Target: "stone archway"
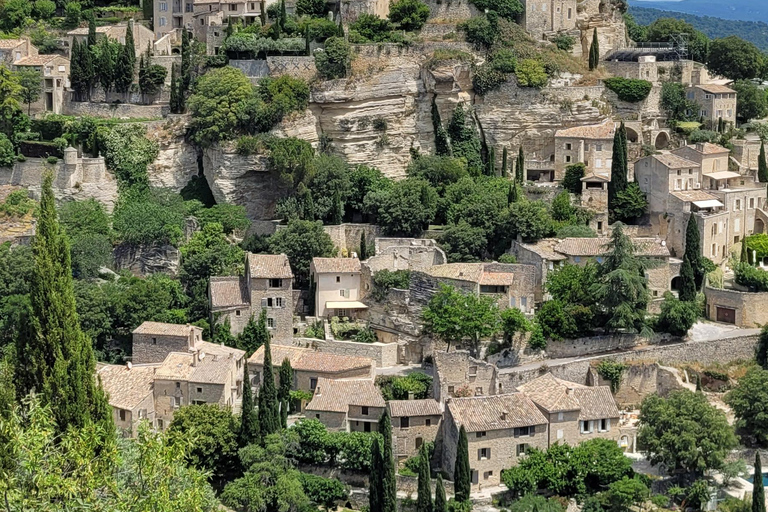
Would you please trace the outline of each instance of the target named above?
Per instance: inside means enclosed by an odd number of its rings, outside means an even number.
[[[627,136],[627,140],[628,142],[637,143],[639,140],[639,136],[638,132],[634,129],[630,127],[625,127]]]
[[[758,218],[755,221],[753,233],[758,234],[765,233],[765,224],[763,220]]]
[[[681,278],[680,276],[676,276],[672,278],[670,285],[670,289],[674,291],[679,291]]]
[[[659,150],[665,149],[669,146],[670,140],[669,135],[665,132],[661,131],[658,135],[657,133],[656,139],[654,143],[655,148]]]

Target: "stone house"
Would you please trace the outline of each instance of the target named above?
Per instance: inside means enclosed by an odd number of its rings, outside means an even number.
[[[31,43],[29,39],[23,38],[19,39],[4,39],[0,40],[0,60],[9,68],[16,62],[26,57],[33,57],[38,56],[38,49]]]
[[[539,40],[545,39],[545,34],[553,32],[568,31],[576,28],[577,12],[577,0],[523,0],[524,8],[521,24],[531,35],[534,39]]]
[[[424,443],[434,442],[439,431],[442,418],[442,412],[439,403],[433,399],[421,399],[417,400],[390,400],[387,404],[391,415],[393,438],[393,444],[395,452],[395,457],[400,461],[416,455]]]
[[[335,380],[339,379],[360,378],[374,379],[375,375],[375,362],[370,358],[340,355],[322,352],[313,349],[288,346],[272,345],[271,352],[274,376],[277,377],[277,372],[284,359],[289,359],[293,373],[293,380],[292,389],[313,393],[320,379],[326,379]],[[263,346],[253,353],[247,360],[251,386],[256,394],[261,383],[263,372],[265,350]]]
[[[566,167],[578,163],[583,163],[586,167],[586,174],[603,175],[610,179],[612,160],[613,140],[615,133],[615,124],[612,119],[608,119],[599,125],[580,126],[558,130],[555,134],[555,151],[554,155],[555,169],[554,181],[560,181],[564,178]]]
[[[293,291],[292,286],[293,274],[286,254],[272,255],[246,253],[245,276],[212,277],[209,286],[209,301],[211,313],[211,324],[222,323],[229,319],[233,335],[241,333],[252,315],[257,319],[263,309],[267,311],[267,326],[275,343],[285,345],[291,345],[293,336]]]
[[[155,425],[155,414],[153,390],[155,366],[140,366],[129,363],[125,365],[101,365],[96,369],[102,386],[108,395],[109,403],[113,410],[113,418],[116,426],[124,437],[136,437],[138,425],[141,420],[147,420],[151,425]]]
[[[599,235],[606,235],[608,224],[608,184],[611,180],[606,175],[596,174],[585,175],[581,180],[582,184],[581,202],[581,206],[594,214],[590,221],[589,226]]]
[[[202,329],[195,326],[145,321],[132,332],[132,361],[133,365],[148,363],[162,363],[170,352],[185,352],[193,350],[202,342]]]
[[[361,264],[359,258],[323,258],[315,257],[310,264],[310,279],[314,286],[315,296],[315,315],[319,318],[341,317],[358,318],[368,307],[360,301],[361,295]]]
[[[517,464],[519,459],[531,448],[546,449],[548,445],[548,420],[531,399],[522,393],[496,395],[465,398],[452,398],[446,402],[446,408],[442,429],[442,469],[450,475],[454,473],[460,426],[464,426],[467,433],[472,484],[474,490],[501,485],[501,471]]]
[[[587,386],[555,378],[550,372],[518,387],[518,391],[529,397],[547,418],[549,426],[548,433],[548,447],[558,442],[574,445],[593,438],[600,438],[618,441],[620,433],[619,428],[620,413],[608,386]]]
[[[128,23],[132,23],[132,30],[137,61],[155,41],[155,37],[153,32],[141,24],[130,21],[113,25],[109,25],[96,27],[96,35],[97,41],[103,37],[107,37],[116,41],[121,44],[125,44],[126,35]],[[67,34],[69,41],[70,50],[75,39],[80,44],[86,43],[88,35],[88,26],[70,30]]]
[[[438,402],[442,404],[454,397],[482,396],[503,393],[502,385],[497,382],[497,369],[495,365],[471,357],[467,351],[461,350],[455,350],[450,352],[440,351],[435,351],[433,355],[434,359],[435,369],[433,380],[433,395]]]
[[[706,175],[730,170],[729,169],[729,160],[730,150],[724,147],[710,143],[698,143],[694,145],[685,145],[671,152],[689,161],[697,163],[702,174]]]
[[[417,271],[424,271],[436,265],[447,264],[447,257],[434,239],[400,238],[374,238],[375,255],[370,257],[365,261],[361,263],[361,298],[365,298],[371,291],[373,285],[372,280],[375,273],[382,270],[396,271],[400,270]]]
[[[313,397],[305,409],[306,417],[318,419],[330,430],[339,431],[352,431],[373,432],[377,431],[379,421],[383,413],[386,404],[373,380],[369,379],[335,380],[320,378],[315,388]]]
[[[729,288],[718,289],[706,286],[704,291],[706,300],[706,315],[709,320],[731,324],[741,328],[750,329],[758,328],[768,323],[768,293],[762,292],[749,292],[743,289]]]
[[[548,273],[561,265],[567,258],[554,250],[557,239],[543,239],[533,243],[525,243],[518,241],[513,241],[511,246],[510,253],[514,255],[519,263],[533,266],[535,269],[535,302],[540,303],[547,298],[543,289],[546,282]]]
[[[716,127],[720,119],[735,126],[736,116],[737,95],[736,91],[724,85],[714,84],[702,84],[689,87],[687,91],[687,99],[694,101],[700,106],[699,117],[704,119],[706,124],[710,127]]]
[[[247,26],[260,21],[261,5],[261,0],[153,0],[154,29],[158,39],[177,29],[185,28],[192,31],[197,32],[197,25],[207,26],[211,16],[215,17],[217,26],[226,24],[228,18],[242,19]],[[275,0],[266,2],[267,5],[274,4]]]
[[[31,55],[14,61],[13,66],[14,70],[27,69],[33,69],[41,73],[42,89],[39,99],[28,106],[29,111],[35,114],[45,112],[62,113],[65,89],[69,88],[69,80],[70,60],[59,55]]]
[[[515,264],[503,264],[495,263],[456,263],[434,266],[421,273],[412,273],[411,288],[411,297],[427,301],[431,297],[431,293],[412,289],[422,287],[428,288],[432,291],[437,291],[439,284],[451,285],[468,294],[496,296],[499,307],[503,309],[515,307],[527,314],[533,313],[535,290],[535,269],[529,265]]]

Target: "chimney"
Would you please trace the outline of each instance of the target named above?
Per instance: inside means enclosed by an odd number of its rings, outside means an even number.
[[[316,396],[320,396],[321,395],[320,388],[319,386],[316,386],[314,391],[314,395]]]
[[[574,388],[570,387],[569,386],[566,390],[566,394],[568,395],[572,395],[574,390]]]
[[[192,361],[191,365],[192,367],[196,367],[198,362],[198,354],[197,352],[193,352],[192,355]]]
[[[501,413],[501,419],[502,421],[506,421],[507,417],[507,412],[505,411]]]

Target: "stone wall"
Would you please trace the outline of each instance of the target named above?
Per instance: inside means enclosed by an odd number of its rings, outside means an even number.
[[[717,289],[706,286],[705,293],[707,308],[707,317],[711,320],[717,320],[717,307],[735,310],[735,325],[745,328],[756,328],[768,323],[768,293],[760,293],[744,292],[731,289]]]
[[[180,251],[175,247],[169,244],[142,246],[135,246],[125,243],[115,247],[113,254],[115,270],[128,270],[135,275],[144,276],[156,273],[163,273],[175,276],[178,272],[180,264]]]
[[[313,79],[317,73],[313,56],[268,56],[266,62],[270,76],[277,76],[288,75],[297,78],[302,78],[308,80]]]
[[[258,59],[246,59],[242,60],[230,60],[228,65],[240,69],[248,77],[262,78],[269,75],[269,67],[266,60]]]
[[[348,356],[365,357],[374,360],[376,367],[390,367],[398,364],[398,345],[395,343],[359,343],[351,341],[329,340],[310,339],[311,344],[316,347],[318,351],[339,355]],[[295,345],[297,343],[301,344],[301,339],[293,341]]]
[[[615,350],[623,350],[630,349],[646,341],[645,338],[630,334],[618,334],[614,335],[608,335],[574,339],[567,339],[559,341],[550,341],[547,345],[546,351],[548,356],[553,359],[560,358],[581,356]]]
[[[189,336],[178,336],[151,334],[132,334],[132,361],[134,364],[153,363],[158,363],[163,362],[167,355],[172,352],[178,352],[187,353],[190,345]]]
[[[65,99],[63,106],[63,114],[77,116],[88,116],[104,118],[160,118],[168,114],[170,110],[168,105],[155,104],[151,105],[143,105],[123,103],[103,103],[77,102]]]
[[[433,395],[438,402],[443,403],[448,399],[456,395],[457,391],[463,387],[469,387],[473,395],[489,395],[496,394],[497,388],[496,374],[497,370],[495,366],[484,361],[470,357],[469,352],[460,350],[449,352],[438,351],[434,353],[434,360],[435,368],[433,382]]]
[[[613,396],[620,407],[629,408],[638,404],[647,396],[654,393],[664,396],[670,392],[684,387],[678,377],[678,372],[675,368],[665,367],[656,363],[641,362],[634,364],[629,364],[623,373],[618,390]],[[593,367],[590,372],[591,385],[610,385],[610,382],[601,377]]]
[[[381,230],[379,226],[374,224],[346,223],[338,225],[324,225],[323,229],[331,238],[335,246],[339,251],[340,255],[345,249],[350,255],[354,251],[358,251],[360,246],[361,234],[364,233],[368,243],[379,235]]]
[[[159,150],[158,157],[148,167],[148,173],[149,181],[152,186],[167,188],[179,191],[189,182],[192,177],[199,174],[198,158],[197,149],[185,139],[189,116],[185,115],[169,115],[165,121],[147,123],[147,137],[159,143]]]

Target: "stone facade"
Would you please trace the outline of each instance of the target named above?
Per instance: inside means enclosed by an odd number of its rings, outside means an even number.
[[[505,391],[497,383],[495,366],[484,361],[470,357],[468,351],[458,351],[448,352],[438,351],[433,354],[436,369],[433,379],[433,395],[438,402],[443,403],[450,398],[460,396],[477,396],[490,395]]]
[[[145,322],[132,332],[132,360],[133,364],[154,363],[162,363],[170,352],[186,352],[202,340],[202,329],[194,326],[179,326],[170,332],[161,326],[168,325],[154,322]]]
[[[524,10],[522,24],[534,39],[542,40],[546,32],[555,32],[572,30],[576,28],[577,10],[577,0],[523,0]]]
[[[366,357],[372,359],[375,363],[377,367],[387,367],[396,366],[399,362],[398,354],[399,352],[399,347],[397,343],[383,343],[379,342],[368,344],[351,341],[333,340],[312,340],[314,344],[320,351],[338,355],[346,355],[358,357]]]
[[[555,151],[554,155],[555,181],[562,181],[567,166],[579,163],[585,164],[587,175],[599,175],[606,176],[609,180],[612,164],[613,136],[615,129],[613,121],[609,119],[599,125],[582,126],[558,130],[555,135]]]
[[[32,69],[41,74],[42,88],[38,100],[29,105],[29,112],[36,114],[51,112],[57,114],[62,114],[65,95],[65,89],[69,88],[69,71],[70,63],[68,59],[59,55],[38,55],[25,57],[14,61],[13,66],[14,70]]]
[[[715,321],[730,323],[743,328],[758,328],[768,323],[768,293],[757,293],[728,289],[718,289],[707,286],[705,290],[707,319]]]
[[[708,126],[717,128],[719,118],[735,127],[736,116],[737,92],[728,87],[719,85],[705,84],[703,85],[695,85],[689,88],[687,92],[687,98],[695,102],[700,106],[699,117],[704,118]]]
[[[396,458],[401,461],[411,457],[417,455],[422,444],[435,441],[441,425],[442,415],[435,415],[433,416],[424,416],[392,417],[393,444]],[[402,426],[405,418],[407,418],[407,426]]]

